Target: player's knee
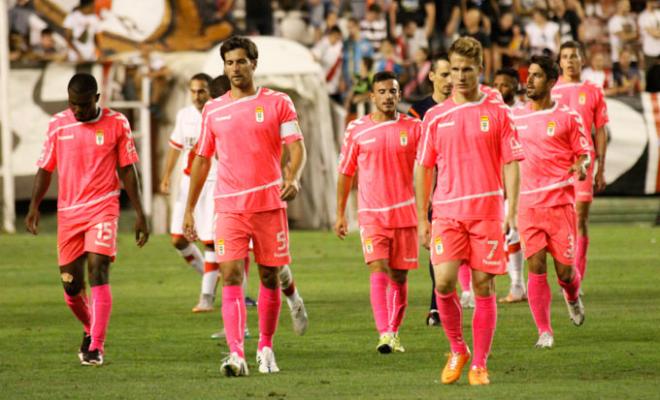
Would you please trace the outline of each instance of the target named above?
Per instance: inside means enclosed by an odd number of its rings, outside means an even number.
[[[453,282],[447,279],[443,278],[438,278],[436,277],[435,287],[436,291],[442,294],[448,294],[456,290],[456,286],[455,282]]]
[[[266,288],[271,289],[275,289],[279,287],[279,276],[280,268],[270,267],[259,267],[260,274],[260,278],[262,283]]]
[[[189,242],[182,236],[177,235],[171,237],[171,242],[174,247],[179,250],[183,250],[184,249],[188,246]]]
[[[108,258],[104,257],[95,257],[89,261],[89,278],[90,286],[95,286],[104,285],[109,283],[109,268],[110,262]]]
[[[230,270],[224,269],[222,270],[222,274],[223,286],[238,286],[242,285],[243,281],[243,271],[239,268],[235,268]]]
[[[407,270],[398,270],[392,269],[391,272],[391,279],[398,284],[404,284],[407,280]]]
[[[69,296],[76,296],[82,291],[84,282],[80,279],[76,279],[72,274],[65,272],[61,272],[61,280],[65,293]]]

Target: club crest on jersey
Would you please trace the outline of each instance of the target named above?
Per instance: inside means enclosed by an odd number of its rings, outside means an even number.
[[[401,131],[400,134],[400,145],[403,146],[407,146],[408,142],[408,136],[406,131]]]
[[[489,120],[488,116],[481,116],[480,119],[480,130],[483,132],[488,132],[489,130]]]
[[[224,239],[218,239],[216,243],[216,250],[218,254],[218,255],[223,256],[225,253],[225,243]]]
[[[255,110],[255,114],[256,122],[261,123],[264,121],[264,107],[262,106],[257,106]]]
[[[444,248],[441,237],[437,237],[434,241],[434,248],[437,255],[441,255],[443,253],[444,249]]]
[[[554,121],[550,121],[547,126],[547,135],[551,137],[554,136],[555,132],[556,124]]]
[[[581,105],[584,105],[586,102],[586,94],[584,92],[580,92],[579,95],[578,99],[578,103]]]
[[[96,142],[97,145],[103,145],[104,143],[104,134],[102,130],[97,130],[95,134]]]
[[[373,243],[371,239],[365,239],[364,244],[365,248],[365,252],[369,254],[373,253],[374,248],[373,247]]]

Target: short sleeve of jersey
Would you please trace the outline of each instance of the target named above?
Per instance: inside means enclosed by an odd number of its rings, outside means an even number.
[[[501,114],[501,121],[500,125],[501,133],[501,147],[502,157],[504,164],[514,161],[519,161],[524,159],[524,155],[522,146],[519,140],[518,133],[513,122],[510,111],[505,111],[503,110]]]
[[[177,113],[174,129],[170,137],[169,142],[170,146],[176,149],[181,150],[183,149],[184,143],[183,126],[182,128],[183,121],[182,114],[182,110]]]
[[[54,132],[54,129],[56,129],[56,124],[50,121],[48,130],[47,137],[44,143],[41,155],[37,162],[37,166],[49,172],[53,172],[55,169],[57,164],[56,159],[56,148],[57,136]]]
[[[571,128],[569,133],[570,135],[569,139],[571,148],[574,154],[578,156],[590,153],[591,148],[586,132],[583,121],[581,117],[578,113],[573,111],[569,113],[570,117],[570,126]]]
[[[128,120],[122,115],[118,118],[121,122],[120,133],[118,139],[118,160],[120,168],[132,164],[137,163],[139,159],[136,149],[134,140]]]
[[[297,119],[297,114],[293,103],[289,96],[284,93],[279,101],[278,101],[276,106],[280,123],[280,136],[282,141],[287,144],[304,139]]]
[[[422,123],[419,119],[415,120],[413,125],[412,134],[414,142],[413,142],[418,148],[421,138],[421,127]]]
[[[609,121],[606,102],[604,96],[602,89],[600,88],[596,91],[597,95],[594,113],[594,124],[596,128],[601,128],[605,126]]]
[[[437,151],[435,148],[435,131],[437,123],[434,118],[428,118],[426,115],[421,125],[421,139],[418,144],[417,155],[416,159],[419,164],[427,168],[431,168],[434,167],[437,159]]]
[[[339,163],[338,172],[347,176],[353,176],[357,168],[358,150],[358,145],[354,138],[354,131],[353,129],[354,125],[349,125],[346,131],[344,140],[339,158]]]
[[[200,136],[198,142],[198,147],[196,153],[201,156],[206,158],[210,158],[214,155],[215,149],[215,140],[214,135],[210,127],[210,118],[211,118],[208,114],[208,110],[207,106],[205,106],[202,113],[202,120],[201,131]]]

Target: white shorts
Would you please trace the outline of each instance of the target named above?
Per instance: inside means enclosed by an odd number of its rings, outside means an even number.
[[[214,182],[207,180],[202,189],[194,212],[195,228],[199,239],[203,242],[212,244],[214,242],[213,231],[214,226],[213,222],[214,218]],[[180,181],[178,194],[173,208],[170,229],[171,235],[183,235],[183,221],[186,205],[190,182],[189,176],[183,174]]]

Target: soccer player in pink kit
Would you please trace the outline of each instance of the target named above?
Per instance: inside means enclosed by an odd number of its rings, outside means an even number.
[[[422,125],[422,139],[417,153],[416,189],[419,238],[426,248],[430,246],[436,277],[436,296],[442,325],[451,347],[451,352],[441,375],[442,384],[457,382],[471,354],[463,338],[462,327],[462,311],[456,291],[457,276],[460,263],[467,261],[472,269],[472,285],[475,295],[475,308],[472,327],[473,333],[474,355],[468,376],[470,385],[484,385],[490,383],[486,364],[496,326],[497,308],[493,277],[506,272],[504,256],[504,233],[516,227],[516,222],[519,178],[518,161],[524,157],[508,107],[499,99],[479,90],[478,81],[483,69],[483,51],[480,43],[471,37],[461,37],[452,44],[449,54],[454,92],[452,96],[427,112]],[[433,220],[431,226],[423,216],[428,207],[434,165],[438,169],[436,189],[433,194]],[[503,209],[503,177],[508,199],[508,211],[505,219]]]
[[[581,73],[584,62],[584,52],[581,44],[574,41],[568,41],[561,45],[559,55],[559,63],[562,74],[552,91],[552,97],[562,105],[566,105],[579,113],[582,119],[590,145],[594,149],[591,135],[592,127],[595,128],[595,151],[590,154],[591,159],[596,161],[597,168],[594,176],[594,162],[591,163],[585,180],[576,180],[577,238],[575,256],[575,265],[580,275],[580,279],[584,279],[586,273],[587,253],[589,244],[588,229],[588,219],[591,202],[593,201],[594,185],[596,193],[604,190],[606,184],[604,179],[606,149],[607,145],[606,125],[609,120],[607,112],[607,108],[602,89],[591,82],[581,80]]]
[[[197,154],[192,165],[190,189],[184,219],[184,232],[189,239],[195,237],[193,211],[209,171],[212,157],[217,155],[218,165],[215,192],[215,248],[223,279],[222,300],[222,314],[230,355],[222,362],[221,371],[225,376],[243,376],[249,374],[244,352],[244,333],[246,313],[242,283],[244,276],[244,260],[248,253],[249,242],[252,238],[261,282],[258,299],[259,335],[257,361],[260,373],[274,373],[279,371],[272,347],[273,338],[278,322],[281,304],[278,274],[282,265],[290,264],[288,227],[285,201],[293,199],[299,191],[299,179],[305,160],[305,150],[294,106],[289,97],[283,93],[255,86],[253,76],[257,66],[258,52],[255,44],[249,38],[233,37],[222,43],[220,51],[224,64],[224,71],[230,80],[231,90],[224,95],[207,103],[202,114],[202,127]],[[280,163],[283,142],[289,154],[289,167],[283,177]]]
[[[421,121],[397,112],[401,90],[395,74],[385,71],[374,75],[370,97],[376,107],[376,111],[350,123],[346,131],[340,158],[337,188],[337,216],[334,229],[339,238],[343,239],[347,233],[347,223],[345,215],[346,204],[355,173],[359,172],[358,196],[359,200],[358,215],[364,258],[370,270],[370,299],[377,330],[380,335],[377,350],[383,354],[406,351],[400,343],[398,332],[406,310],[408,297],[407,272],[418,267],[417,221],[413,183],[413,174],[416,150],[420,135]]]
[[[28,231],[37,235],[40,215],[39,206],[50,184],[53,171],[58,171],[58,260],[65,301],[84,328],[84,336],[78,355],[82,365],[103,365],[104,344],[112,306],[112,298],[109,281],[109,270],[116,253],[119,210],[120,178],[137,214],[135,226],[136,243],[140,248],[147,242],[149,234],[139,195],[137,175],[134,166],[138,159],[129,123],[123,115],[110,109],[96,107],[99,98],[97,83],[92,75],[80,73],[73,76],[68,85],[68,109],[55,115],[50,122],[42,154],[37,163],[39,168],[35,178],[30,206],[25,222]],[[91,288],[91,306],[88,302],[85,287],[85,262],[87,262],[89,284]]]
[[[549,348],[553,347],[554,339],[550,321],[551,293],[547,280],[546,254],[550,253],[553,258],[559,284],[562,288],[571,319],[576,326],[584,322],[584,309],[579,293],[580,282],[579,275],[573,266],[575,246],[575,173],[581,181],[586,178],[590,160],[590,145],[581,118],[577,112],[551,99],[551,91],[559,76],[559,68],[553,60],[546,56],[532,56],[530,63],[527,85],[527,95],[530,101],[526,106],[514,109],[514,119],[521,143],[525,150],[525,160],[520,163],[521,175],[521,187],[519,204],[519,231],[522,237],[524,255],[528,263],[528,296],[530,308],[539,333],[536,347]]]

